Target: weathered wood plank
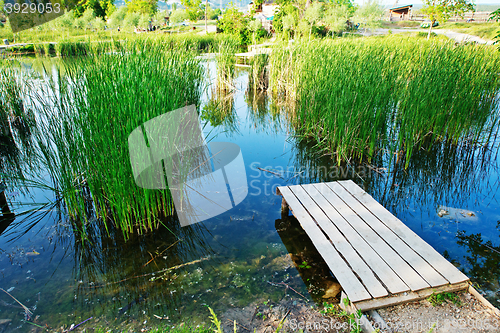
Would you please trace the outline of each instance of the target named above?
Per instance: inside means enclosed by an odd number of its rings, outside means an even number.
[[[467,289],[469,284],[466,282],[462,282],[457,284],[447,285],[434,288],[429,288],[418,291],[412,291],[397,295],[393,296],[369,300],[357,302],[353,302],[354,306],[359,310],[363,312],[374,309],[376,309],[419,300],[424,299],[435,293],[452,292]]]
[[[353,247],[351,243],[347,242],[345,238],[324,212],[324,206],[319,207],[319,203],[314,200],[314,195],[321,196],[313,187],[307,185],[303,186],[298,185],[289,187],[309,213],[331,240],[338,252],[341,253],[352,269],[358,276],[365,287],[373,297],[380,297],[387,296],[388,292],[374,274],[368,265],[362,260],[360,256]]]
[[[335,208],[346,204],[328,187],[324,184],[310,184],[302,186],[341,232],[345,238],[361,256],[375,274],[391,293],[399,293],[410,289],[397,275],[390,267],[358,233]]]
[[[353,182],[349,181],[340,181],[339,183],[361,203],[366,207],[370,207],[371,213],[375,216],[403,241],[423,258],[438,272],[451,283],[454,284],[470,280],[467,276],[460,271],[440,254],[431,246],[423,240],[402,222],[393,215],[368,194]]]
[[[330,241],[326,237],[313,220],[309,214],[288,187],[279,187],[279,190],[285,199],[303,228],[309,236],[312,242],[329,267],[332,272],[351,299],[359,301],[364,300],[371,299],[371,296],[352,271],[351,269],[340,256]]]
[[[411,255],[413,252],[414,257],[418,257],[415,253],[382,223],[376,218],[348,192],[337,182],[333,182],[325,184],[329,187],[343,200],[350,209],[344,209],[346,212],[346,218],[360,234],[364,238],[365,238],[374,249],[391,267],[400,278],[413,290],[420,290],[431,286],[423,279],[405,259],[415,259]],[[418,267],[424,270],[424,267]],[[448,283],[445,279],[444,283]]]
[[[384,260],[369,243],[348,221],[354,219],[359,219],[341,199],[325,184],[321,183],[312,185],[324,199],[321,205],[332,219],[335,225],[339,228],[346,238],[357,250],[363,259],[370,267],[391,293],[398,293],[410,290],[410,287],[406,285],[403,281],[392,269],[389,263]],[[377,235],[372,241],[372,243],[383,242]],[[360,219],[359,223],[363,223]],[[333,209],[327,208],[332,207]]]
[[[379,235],[392,247],[397,254],[402,258],[415,270],[411,275],[409,271],[405,277],[401,276],[405,282],[412,283],[406,280],[406,276],[415,282],[411,285],[413,291],[429,287],[436,287],[448,284],[448,280],[443,277],[416,252],[404,242],[370,211],[370,209],[376,209],[376,206],[381,206],[378,202],[367,206],[362,205],[358,200],[339,183],[329,184],[330,188],[334,187],[337,194],[342,196],[350,207],[354,211]]]

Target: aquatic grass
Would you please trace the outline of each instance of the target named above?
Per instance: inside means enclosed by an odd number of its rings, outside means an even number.
[[[500,57],[494,49],[486,46],[456,45],[450,42],[428,41],[413,38],[388,36],[383,38],[371,38],[352,40],[301,40],[292,45],[283,44],[275,48],[270,58],[270,81],[272,93],[279,98],[288,100],[292,111],[292,123],[299,136],[311,139],[326,153],[332,155],[338,164],[354,159],[370,161],[378,152],[396,153],[397,159],[404,159],[407,167],[413,151],[420,148],[427,141],[451,141],[456,144],[464,140],[479,144],[488,138],[498,120],[498,100]]]
[[[25,103],[24,98],[26,91],[30,89],[31,85],[24,85],[25,77],[22,76],[19,71],[12,67],[10,63],[0,63],[0,181],[7,181],[8,187],[19,185],[22,181],[26,172],[30,170],[36,169],[33,162],[34,151],[33,134],[36,124],[34,111]]]
[[[127,45],[127,51],[108,54],[103,53],[66,62],[64,76],[60,73],[42,89],[37,102],[42,120],[38,142],[41,159],[65,201],[68,212],[75,220],[81,223],[76,225],[83,230],[92,218],[104,219],[121,229],[126,237],[133,231],[144,232],[158,227],[158,217],[172,215],[174,210],[169,190],[151,190],[138,187],[135,182],[130,164],[128,137],[132,131],[150,119],[183,106],[199,103],[203,71],[194,52],[166,50],[162,44],[154,42],[135,41]],[[42,96],[51,96],[49,102]]]
[[[251,67],[249,75],[249,86],[254,90],[258,90],[263,91],[267,90],[268,86],[268,73],[267,68],[269,55],[265,54],[256,54],[251,60]]]
[[[90,50],[90,46],[89,43],[77,41],[59,40],[55,46],[56,54],[59,56],[84,56],[88,54]]]
[[[231,40],[222,40],[217,46],[217,54],[216,58],[217,66],[217,77],[216,86],[218,90],[226,91],[230,91],[234,89],[234,84],[233,80],[235,75],[235,70],[236,58],[235,53],[237,52],[238,48],[237,44]]]
[[[217,49],[219,44],[224,43],[232,45],[236,45],[240,42],[235,36],[224,34],[204,34],[202,35],[194,33],[178,34],[165,34],[157,33],[145,35],[140,34],[104,35],[59,36],[56,40],[52,39],[48,42],[40,42],[35,38],[23,40],[29,44],[21,48],[11,48],[10,51],[23,52],[34,52],[38,55],[48,56],[55,53],[59,56],[67,57],[70,56],[81,56],[97,54],[105,52],[114,52],[122,50],[125,45],[144,42],[161,43],[164,49],[194,51],[200,53],[207,53]]]

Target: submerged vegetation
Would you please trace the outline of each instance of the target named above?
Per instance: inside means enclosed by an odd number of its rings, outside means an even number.
[[[270,88],[279,99],[287,100],[292,113],[292,123],[300,136],[312,139],[339,163],[354,159],[370,161],[376,154],[386,152],[393,153],[408,166],[412,152],[425,144],[437,141],[449,141],[455,144],[478,144],[488,140],[498,121],[498,101],[500,54],[493,48],[481,46],[467,46],[390,36],[382,38],[371,38],[352,40],[327,40],[301,41],[290,47],[282,45],[275,48],[270,60]]]

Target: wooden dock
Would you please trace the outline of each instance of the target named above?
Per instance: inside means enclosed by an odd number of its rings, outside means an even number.
[[[283,196],[283,208],[285,212],[289,207],[340,284],[352,305],[358,310],[365,311],[425,298],[433,293],[454,291],[468,288],[469,278],[461,272],[434,249],[351,180],[326,183],[277,187],[277,192]]]

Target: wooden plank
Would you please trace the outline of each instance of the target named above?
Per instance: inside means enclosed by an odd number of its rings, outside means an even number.
[[[313,220],[288,187],[279,187],[280,193],[282,194],[303,228],[309,236],[312,242],[329,267],[332,272],[339,282],[342,287],[352,300],[362,300],[371,299],[371,296],[354,274],[351,269],[340,256],[330,241],[326,237]]]
[[[312,193],[321,196],[313,186],[303,186],[298,185],[288,187],[295,195],[313,218],[327,235],[337,250],[345,259],[352,269],[358,276],[365,287],[373,297],[380,297],[387,296],[388,292],[376,277],[368,265],[363,260],[353,247],[352,242],[348,242],[346,239],[323,211],[318,204],[313,199],[309,190],[316,191]]]
[[[410,287],[406,285],[403,281],[392,269],[388,263],[383,260],[377,253],[349,222],[346,217],[353,215],[351,210],[326,184],[322,183],[323,184],[305,185],[302,187],[313,186],[323,199],[322,201],[316,194],[314,199],[318,199],[317,203],[322,207],[333,222],[360,254],[365,262],[367,262],[370,267],[391,293],[398,293],[410,290]],[[359,218],[354,214],[351,219]],[[314,189],[307,189],[314,194]]]
[[[341,213],[349,222],[372,247],[391,267],[400,278],[413,290],[419,290],[430,287],[430,284],[425,281],[404,258],[414,259],[410,255],[413,254],[417,258],[417,254],[389,229],[375,217],[348,192],[337,182],[325,184],[330,187],[345,203],[350,209],[344,209],[345,213]],[[423,269],[427,268],[420,263],[427,265],[429,269],[433,269],[425,261],[417,262],[413,260],[418,265],[418,268]],[[445,279],[444,283],[448,283]]]
[[[467,276],[461,272],[440,254],[431,246],[423,240],[402,222],[381,205],[367,193],[350,180],[338,182],[362,204],[366,207],[370,207],[371,213],[375,216],[404,241],[410,247],[421,256],[437,271],[452,284],[470,280]]]
[[[491,314],[499,318],[500,318],[500,310],[492,305],[487,299],[478,292],[477,291],[472,285],[469,285],[468,290],[469,293],[476,297],[476,299],[480,301],[487,309]]]
[[[345,205],[336,194],[331,191],[325,184],[311,184],[302,186],[333,223],[340,231],[346,239],[360,255],[370,268],[388,289],[392,293],[399,293],[410,289],[397,275],[390,267],[369,245],[344,218],[334,207],[337,205]],[[362,281],[364,276],[360,276]],[[330,198],[331,202],[326,198]]]
[[[334,188],[335,191],[363,220],[393,248],[396,253],[412,267],[414,271],[404,272],[408,275],[401,276],[406,283],[411,286],[413,291],[429,287],[437,287],[450,283],[446,279],[439,274],[436,270],[397,235],[373,214],[370,210],[382,206],[378,202],[368,206],[362,205],[354,196],[338,183],[330,184],[330,188]],[[407,278],[412,279],[407,281]]]
[[[416,301],[427,298],[434,293],[451,292],[456,291],[463,290],[468,288],[468,282],[462,282],[457,284],[441,286],[436,288],[429,288],[418,291],[412,291],[397,295],[381,298],[356,302],[352,302],[355,307],[363,312],[367,311],[409,302]]]

